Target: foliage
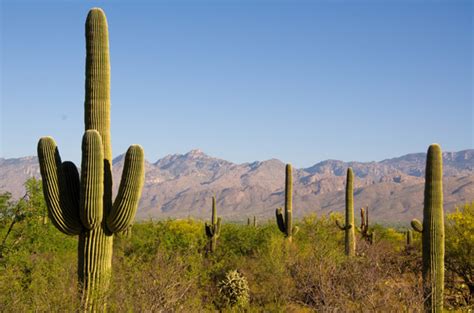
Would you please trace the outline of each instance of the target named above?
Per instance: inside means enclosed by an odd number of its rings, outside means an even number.
[[[445,263],[447,270],[451,272],[451,275],[447,275],[448,279],[447,284],[454,290],[453,297],[454,302],[460,302],[474,309],[474,216],[474,202],[470,202],[456,208],[456,212],[446,215],[446,254]]]
[[[18,248],[19,243],[24,239],[23,234],[26,228],[38,230],[38,225],[47,223],[47,216],[46,205],[43,197],[42,190],[41,181],[33,177],[24,182],[26,192],[23,197],[16,201],[11,200],[11,194],[7,192],[0,195],[0,217],[2,228],[0,232],[1,239],[0,244],[0,260],[4,258],[6,254],[11,252]],[[24,225],[19,225],[21,221],[25,221]]]
[[[108,296],[108,310],[112,312],[210,312],[214,311],[287,312],[340,311],[345,312],[376,311],[380,312],[401,311],[421,311],[423,307],[423,291],[421,281],[421,242],[419,234],[414,233],[412,254],[405,253],[405,234],[392,228],[376,224],[377,239],[373,245],[359,244],[355,258],[347,258],[344,253],[344,234],[333,223],[341,215],[319,216],[311,214],[298,221],[299,233],[290,245],[280,233],[273,220],[259,223],[257,227],[234,223],[223,223],[219,246],[214,254],[205,257],[207,239],[203,231],[205,222],[191,219],[137,222],[133,228],[133,236],[129,239],[115,238],[113,262],[114,271]],[[7,242],[9,247],[16,241],[14,248],[9,248],[0,262],[0,312],[56,311],[73,312],[78,310],[80,302],[77,296],[77,238],[60,234],[50,222],[43,224],[40,212],[16,223]],[[447,215],[447,278],[454,275],[451,265],[467,265],[466,269],[473,269],[469,257],[472,246],[473,204]],[[249,304],[244,307],[225,308],[219,289],[228,272],[236,271],[247,280]],[[461,274],[456,274],[457,279],[447,280],[445,302],[450,309],[465,309],[469,307],[467,283],[460,280]],[[0,234],[4,234],[11,224],[5,223],[0,225]],[[24,209],[32,207],[28,196],[24,201]],[[358,236],[359,243],[364,241]]]

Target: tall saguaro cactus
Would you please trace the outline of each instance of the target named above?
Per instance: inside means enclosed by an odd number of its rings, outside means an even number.
[[[220,234],[221,226],[221,218],[217,217],[216,206],[216,201],[215,197],[212,197],[212,209],[211,222],[209,225],[206,221],[205,225],[205,229],[206,235],[209,239],[209,249],[212,254],[216,250],[217,240]]]
[[[299,229],[297,226],[293,226],[292,209],[292,189],[293,185],[292,180],[292,168],[291,164],[286,164],[285,189],[285,200],[284,215],[281,207],[276,210],[276,218],[278,227],[280,231],[284,233],[290,243],[292,240],[292,236],[296,234]]]
[[[443,201],[443,195],[442,176],[443,172],[442,163],[442,154],[441,147],[437,144],[431,144],[428,150],[426,166],[424,199],[423,220],[423,225],[418,220],[414,219],[411,223],[415,231],[422,233],[422,252],[423,266],[422,270],[424,294],[425,298],[425,312],[443,312],[444,274],[444,265],[445,243]]]
[[[85,311],[103,311],[105,303],[104,297],[108,288],[111,274],[113,238],[114,233],[126,230],[133,221],[141,194],[144,180],[144,152],[140,145],[132,145],[127,151],[121,180],[116,200],[112,202],[112,157],[110,133],[110,74],[108,28],[104,12],[98,8],[94,8],[89,11],[85,25],[86,39],[85,128],[82,144],[82,160],[80,178],[76,166],[71,162],[62,162],[55,141],[50,137],[40,138],[38,145],[38,154],[45,198],[52,223],[64,234],[79,236],[78,251],[78,276],[82,290],[82,298]]]
[[[336,219],[336,224],[341,230],[345,231],[345,252],[347,256],[354,256],[356,247],[355,236],[354,212],[353,195],[353,173],[352,168],[348,168],[347,171],[346,183],[345,206],[345,225],[341,225],[340,221]]]

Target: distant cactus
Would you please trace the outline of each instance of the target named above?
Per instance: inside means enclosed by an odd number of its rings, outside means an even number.
[[[216,201],[215,197],[212,197],[212,209],[211,224],[205,223],[205,231],[206,235],[209,239],[209,250],[212,254],[215,251],[217,243],[217,240],[220,234],[221,226],[221,218],[217,217],[216,206]]]
[[[361,221],[360,232],[362,236],[368,243],[373,244],[375,236],[374,231],[375,230],[369,231],[369,213],[368,206],[366,211],[364,208],[360,208],[361,217]]]
[[[249,288],[248,283],[245,277],[236,270],[227,272],[224,279],[218,283],[218,285],[220,296],[223,301],[225,306],[234,307],[232,306],[243,307],[248,304],[249,300]]]
[[[336,219],[336,224],[341,230],[345,231],[345,252],[347,256],[354,256],[356,247],[355,236],[354,212],[353,195],[353,172],[351,168],[347,169],[346,185],[345,208],[345,225],[341,225],[340,221]]]
[[[292,210],[292,169],[291,164],[287,164],[286,167],[285,190],[285,207],[284,216],[282,208],[276,209],[276,216],[277,224],[281,232],[283,232],[287,238],[290,243],[292,240],[292,236],[298,232],[299,228],[296,226],[293,227]]]
[[[413,243],[413,235],[412,230],[407,230],[406,233],[406,246],[407,248],[411,248]]]
[[[78,275],[83,291],[82,299],[86,311],[103,311],[105,303],[103,299],[108,288],[111,274],[113,235],[127,229],[133,221],[140,197],[144,179],[144,151],[139,145],[132,145],[127,152],[120,186],[115,202],[112,202],[112,157],[110,137],[110,73],[108,31],[106,18],[102,9],[94,8],[89,11],[86,23],[86,44],[87,50],[85,96],[85,131],[82,144],[81,178],[75,165],[71,162],[62,162],[55,141],[50,137],[42,137],[38,144],[38,155],[43,184],[43,191],[52,223],[62,232],[69,235],[79,235],[78,262]]]
[[[257,225],[257,223],[256,216],[253,216],[253,225],[250,218],[250,216],[247,220],[247,226],[251,226],[256,227]]]
[[[444,224],[443,201],[442,175],[443,171],[442,166],[442,152],[440,146],[436,144],[432,144],[428,150],[426,166],[426,171],[424,199],[423,224],[415,219],[411,223],[415,231],[422,233],[423,285],[426,312],[443,312],[444,275],[444,265],[445,243]]]

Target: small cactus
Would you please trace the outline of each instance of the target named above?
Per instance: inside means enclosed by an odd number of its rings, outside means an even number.
[[[406,246],[407,248],[411,248],[413,243],[413,235],[412,230],[407,230],[406,233]]]
[[[220,296],[225,306],[234,307],[232,306],[242,307],[246,306],[249,301],[249,288],[248,283],[245,277],[236,270],[231,271],[227,272],[224,279],[218,283],[218,287]]]
[[[284,216],[282,208],[276,209],[276,218],[279,229],[282,233],[284,233],[290,243],[292,240],[292,236],[296,234],[299,229],[297,226],[293,226],[292,211],[292,169],[291,164],[287,164],[286,167],[285,190],[285,207]]]
[[[215,251],[217,243],[217,240],[220,234],[221,226],[221,218],[217,217],[216,208],[216,201],[215,197],[212,197],[212,209],[211,224],[205,223],[205,231],[206,235],[209,239],[209,250],[212,254]]]
[[[348,168],[347,171],[346,184],[345,207],[345,225],[341,225],[340,221],[336,219],[336,224],[341,230],[345,231],[345,252],[347,256],[354,256],[356,247],[355,236],[354,210],[353,199],[353,173],[352,168]]]
[[[369,216],[368,211],[369,213],[368,206],[366,211],[364,208],[360,208],[361,218],[361,224],[360,229],[359,229],[362,236],[369,244],[373,244],[375,235],[373,230],[369,232]]]
[[[443,201],[442,175],[443,171],[442,166],[442,152],[440,146],[436,144],[432,144],[428,149],[426,167],[423,218],[423,224],[415,218],[411,223],[414,230],[422,234],[422,255],[423,265],[422,270],[424,295],[425,299],[425,312],[443,312],[444,274],[444,265],[445,243]]]

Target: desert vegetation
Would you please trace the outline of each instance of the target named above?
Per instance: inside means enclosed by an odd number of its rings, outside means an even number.
[[[131,237],[115,236],[112,259],[113,273],[107,295],[107,310],[113,312],[136,311],[174,312],[207,311],[291,312],[360,311],[423,311],[424,299],[423,293],[421,235],[416,232],[412,233],[412,242],[407,246],[406,228],[397,229],[374,224],[377,236],[372,246],[356,231],[357,249],[354,257],[345,256],[345,234],[335,225],[335,221],[342,218],[341,213],[328,216],[310,215],[296,222],[300,229],[290,245],[273,220],[260,223],[255,227],[240,223],[222,222],[218,248],[213,254],[208,253],[209,241],[205,233],[205,222],[191,219],[179,220],[145,221],[134,224]],[[42,196],[40,180],[31,179],[26,184],[28,191],[23,199],[12,201],[7,193],[2,194],[0,235],[2,256],[0,260],[0,311],[5,312],[19,312],[32,311],[43,312],[60,311],[77,312],[81,309],[80,288],[77,277],[78,237],[63,235],[44,214],[46,206]],[[472,254],[474,247],[474,204],[460,205],[456,212],[446,216],[446,264],[444,303],[445,309],[467,310],[473,307]],[[228,287],[234,285],[245,292],[232,297]]]
[[[342,311],[346,312],[375,311],[379,312],[414,311],[440,312],[444,309],[468,310],[473,307],[474,203],[462,205],[444,221],[442,181],[442,158],[440,145],[429,146],[427,161],[423,221],[413,220],[414,233],[406,227],[393,228],[387,225],[369,225],[368,208],[361,208],[360,228],[355,225],[353,190],[354,176],[351,167],[347,171],[344,226],[341,213],[320,216],[309,215],[299,221],[293,218],[293,189],[291,164],[286,166],[284,209],[276,209],[276,220],[250,224],[243,215],[240,222],[225,221],[220,216],[213,196],[210,223],[194,219],[141,221],[133,225],[144,178],[144,151],[139,145],[132,145],[127,152],[121,181],[116,198],[112,202],[112,191],[110,127],[110,72],[107,23],[103,10],[91,9],[86,22],[86,74],[85,131],[82,144],[81,175],[73,163],[61,161],[57,146],[51,137],[41,137],[38,147],[42,181],[32,178],[25,183],[26,195],[18,201],[13,201],[9,193],[0,194],[0,311],[5,312],[81,312],[188,312],[211,311],[283,312]]]

